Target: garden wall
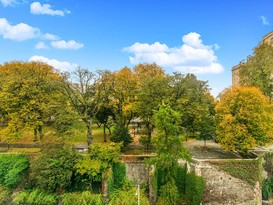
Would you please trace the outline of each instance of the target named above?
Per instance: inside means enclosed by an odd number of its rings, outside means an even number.
[[[190,164],[190,169],[200,176],[204,176],[206,183],[206,188],[202,205],[203,204],[208,205],[243,205],[241,204],[250,205],[262,205],[261,189],[259,179],[261,173],[259,172],[261,171],[258,164],[260,163],[258,159],[250,160],[195,160]]]
[[[206,182],[206,188],[202,205],[262,205],[261,189],[260,185],[261,163],[258,159],[235,159],[229,160],[225,159],[217,160],[203,160],[193,159],[191,163],[188,165],[189,171],[194,171],[198,176],[203,176]],[[122,155],[121,160],[125,163],[126,169],[126,175],[128,179],[133,180],[135,184],[150,183],[152,179],[152,172],[148,170],[148,168],[144,161],[147,156]],[[153,199],[150,201],[155,201],[156,197],[152,191],[150,194]],[[178,164],[184,165],[186,162],[182,160]]]

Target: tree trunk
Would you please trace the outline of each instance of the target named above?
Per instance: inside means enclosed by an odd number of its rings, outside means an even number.
[[[87,143],[89,147],[93,142],[92,126],[92,119],[87,120],[84,122],[86,122],[87,130]]]
[[[107,142],[106,135],[106,124],[104,122],[103,126],[104,136],[104,142]]]
[[[39,125],[38,128],[39,135],[40,137],[40,141],[42,141],[44,137],[43,130],[43,129],[42,125]]]
[[[38,141],[37,136],[37,128],[35,126],[34,131],[34,141],[33,139],[34,142]]]
[[[106,124],[105,126],[108,130],[109,131],[109,135],[111,135],[111,131],[110,126],[109,128]]]

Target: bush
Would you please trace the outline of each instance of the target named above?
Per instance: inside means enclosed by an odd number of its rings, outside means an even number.
[[[110,199],[110,201],[108,205],[133,205],[137,204],[138,196],[136,195],[137,189],[136,187],[130,187],[129,189],[119,190],[117,190],[111,194]],[[145,194],[143,190],[141,190],[140,195],[140,204],[143,205],[149,205],[149,200]]]
[[[70,193],[66,193],[61,196],[61,200],[63,205],[84,205],[103,205],[103,199],[101,195],[99,194],[92,194],[91,192],[87,191],[83,192],[80,193],[78,192]]]
[[[272,187],[273,183],[273,180],[269,178],[270,179],[265,179],[262,184],[262,199],[265,200],[269,200],[271,198],[273,189],[272,190],[273,186]]]
[[[34,204],[41,205],[54,205],[58,203],[58,198],[56,194],[50,194],[36,189],[29,192],[25,191],[20,193],[13,199],[13,203],[18,204],[23,204],[36,205]]]
[[[57,144],[51,144],[46,147],[42,150],[40,155],[31,163],[31,168],[30,179],[36,188],[38,188],[44,191],[51,192],[56,192],[54,191],[62,192],[71,185],[73,175],[75,171],[74,168],[76,161],[78,157],[77,153],[73,150],[71,146],[61,143]]]
[[[29,164],[29,162],[25,155],[0,155],[0,184],[1,184],[6,187],[11,189],[16,188],[19,184],[21,180],[21,173],[28,168]]]
[[[124,125],[115,125],[114,130],[111,136],[110,140],[117,143],[122,143],[123,147],[125,147],[133,141],[133,140],[130,134],[129,133],[128,127],[127,129]]]
[[[186,196],[190,202],[191,205],[200,205],[200,204],[202,201],[203,196],[205,188],[205,181],[202,176],[197,176],[193,173],[188,173],[186,177],[186,188],[185,192]]]

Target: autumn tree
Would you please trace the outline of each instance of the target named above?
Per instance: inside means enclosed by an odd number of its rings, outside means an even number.
[[[245,62],[241,62],[239,65],[239,71],[240,85],[243,86],[252,86],[260,88],[263,93],[271,99],[272,99],[273,95],[273,46],[266,43],[264,43],[259,45],[254,49],[253,54],[254,55],[249,56]]]
[[[20,130],[26,127],[31,127],[34,131],[34,139],[36,142],[39,133],[40,139],[43,139],[43,125],[54,113],[60,106],[61,93],[57,86],[60,79],[59,75],[55,72],[54,68],[45,63],[37,62],[20,62],[16,61],[14,62],[6,63],[0,66],[0,77],[1,81],[0,100],[0,108],[8,120],[8,129],[10,132],[19,134]]]
[[[258,145],[262,145],[272,140],[273,135],[272,130],[272,106],[269,101],[269,100],[258,88],[252,87],[240,87],[231,89],[233,88],[226,89],[222,95],[221,94],[220,100],[216,107],[216,118],[217,126],[216,135],[217,139],[221,145],[225,150],[236,151],[241,151],[245,153],[248,153],[250,149]]]
[[[124,67],[124,68],[116,72],[112,72],[110,83],[111,89],[110,91],[111,103],[113,107],[117,123],[122,125],[126,128],[128,129],[129,124],[133,117],[134,116],[133,105],[135,101],[136,91],[136,81],[134,76],[132,72],[128,67]]]
[[[98,76],[92,72],[86,69],[79,68],[71,74],[67,73],[63,74],[62,86],[65,94],[70,103],[70,104],[77,113],[81,119],[85,123],[87,130],[87,141],[88,145],[93,144],[93,136],[92,129],[93,121],[99,109],[99,106],[103,98],[102,93],[102,84],[98,83]]]
[[[138,64],[134,69],[134,73],[137,80],[138,90],[136,94],[136,102],[134,106],[136,113],[141,119],[146,128],[147,132],[148,139],[148,143],[150,143],[152,133],[155,127],[154,118],[153,119],[154,114],[154,110],[158,110],[161,105],[163,101],[167,102],[170,95],[170,88],[169,84],[170,80],[170,77],[166,75],[162,68],[154,64]]]

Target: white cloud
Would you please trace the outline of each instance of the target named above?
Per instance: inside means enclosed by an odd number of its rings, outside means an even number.
[[[59,37],[53,34],[52,34],[47,33],[43,35],[42,38],[47,40],[51,40],[54,41],[59,39]]]
[[[224,70],[223,66],[219,63],[213,49],[218,50],[220,45],[214,44],[213,46],[209,45],[204,45],[201,39],[201,35],[194,32],[190,33],[182,37],[183,45],[179,47],[175,47],[169,48],[166,44],[162,44],[158,42],[152,44],[142,43],[136,43],[129,47],[124,48],[123,51],[135,54],[129,58],[131,63],[136,64],[145,62],[148,63],[157,63],[159,66],[173,68],[174,70],[186,73],[204,74],[205,73],[219,73]]]
[[[70,11],[66,10],[53,10],[50,4],[43,4],[43,5],[39,2],[33,2],[30,6],[30,10],[32,14],[49,15],[55,16],[53,15],[64,16],[65,14],[66,13],[70,13]]]
[[[60,71],[72,71],[76,69],[79,65],[77,65],[77,64],[64,61],[59,61],[55,59],[50,59],[43,56],[38,56],[37,55],[30,57],[29,60],[30,61],[43,62],[48,64],[54,67],[54,68],[59,70]]]
[[[57,41],[52,41],[51,44],[54,48],[61,49],[65,49],[76,50],[81,48],[84,47],[84,44],[78,43],[76,41],[72,40],[68,41],[61,40]]]
[[[17,4],[18,3],[17,0],[0,0],[0,1],[4,7],[11,6],[13,6]]]
[[[259,17],[261,18],[263,26],[264,25],[270,25],[269,20],[264,16]]]
[[[37,49],[48,49],[48,47],[44,42],[40,42],[36,44],[35,47]]]
[[[21,23],[20,23],[16,25],[12,25],[4,18],[0,18],[0,35],[2,35],[4,39],[7,39],[19,41],[23,41],[28,39],[32,39],[38,37],[40,32],[39,29],[28,25],[29,24]]]

